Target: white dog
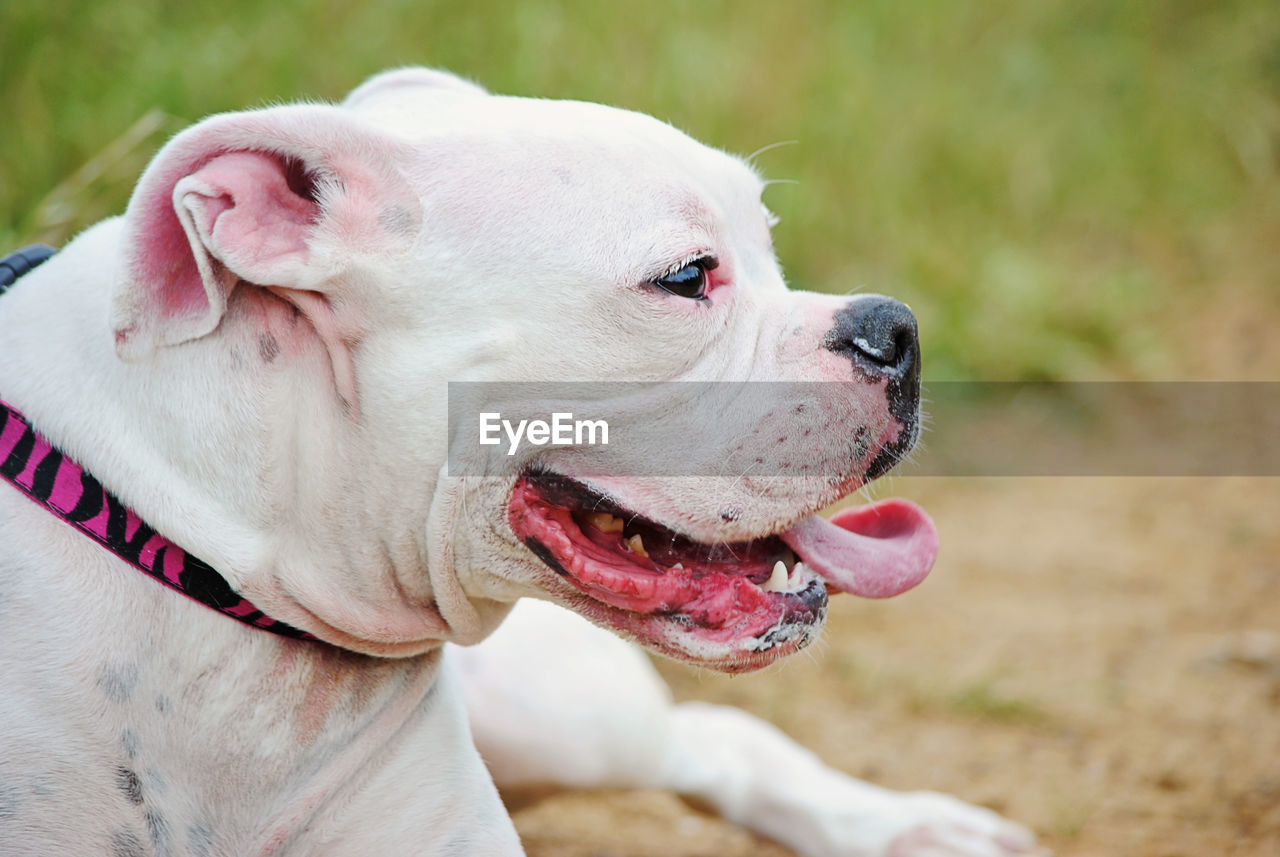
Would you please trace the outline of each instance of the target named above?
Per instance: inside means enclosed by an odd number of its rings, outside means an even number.
[[[652,118],[596,105],[497,97],[444,73],[409,68],[373,78],[339,106],[309,104],[214,116],[171,140],[143,175],[125,216],[96,225],[16,283],[0,301],[0,544],[0,853],[7,855],[514,855],[522,850],[492,782],[661,787],[704,796],[723,813],[808,855],[1015,855],[1034,849],[1030,834],[988,812],[936,794],[893,794],[830,770],[769,726],[731,709],[672,703],[644,656],[598,625],[669,656],[725,670],[755,669],[802,647],[822,625],[828,587],[878,598],[908,589],[929,571],[937,545],[932,523],[915,506],[891,500],[825,521],[814,512],[889,468],[916,438],[920,357],[910,312],[884,297],[848,299],[787,291],[773,256],[759,178],[741,161],[702,146]],[[636,476],[697,402],[617,411],[637,442],[609,448],[606,466],[580,449],[529,447],[503,479],[450,474],[449,381],[828,381],[832,390],[750,425],[728,422],[688,443],[687,457],[731,460],[750,445],[760,466],[805,476]],[[522,606],[493,634],[521,596],[557,603]]]

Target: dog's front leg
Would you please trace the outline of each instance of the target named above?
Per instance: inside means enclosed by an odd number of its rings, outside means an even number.
[[[672,707],[668,723],[666,787],[707,800],[727,818],[770,836],[808,857],[1006,857],[1038,853],[1031,833],[990,811],[942,794],[927,792],[899,793],[859,781],[827,766],[772,725],[735,708],[691,702]]]
[[[726,818],[774,838],[806,857],[1008,857],[1037,853],[1031,833],[991,812],[936,793],[897,793],[862,782],[830,768],[771,725],[737,709],[696,703],[673,704],[664,682],[639,650],[561,608],[538,602],[521,602],[497,632],[479,646],[455,651],[461,665],[473,735],[499,786],[554,784],[572,787],[664,788],[704,799]]]

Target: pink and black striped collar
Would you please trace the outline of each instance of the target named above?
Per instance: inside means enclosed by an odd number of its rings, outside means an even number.
[[[289,638],[315,639],[312,635],[264,614],[249,601],[239,596],[213,568],[156,532],[96,480],[42,437],[19,411],[0,400],[0,475],[26,496],[130,564],[164,584],[213,609],[246,624]],[[44,261],[53,252],[45,248],[30,248],[0,260],[0,295],[17,277]]]

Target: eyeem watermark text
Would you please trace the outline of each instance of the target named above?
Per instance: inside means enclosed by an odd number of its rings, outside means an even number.
[[[609,445],[609,427],[606,420],[575,420],[572,412],[554,412],[549,421],[538,419],[522,419],[514,424],[496,412],[480,412],[480,445],[501,445],[504,434],[508,444],[506,455],[513,456],[522,441],[536,446],[551,445]]]

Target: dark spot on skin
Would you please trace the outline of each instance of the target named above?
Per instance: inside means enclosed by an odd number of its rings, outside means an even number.
[[[404,235],[410,232],[413,224],[413,218],[410,212],[401,207],[391,207],[381,211],[378,217],[378,222],[381,227],[392,234]]]
[[[196,857],[207,857],[211,854],[213,845],[213,834],[206,821],[200,820],[189,825],[187,829],[187,843],[189,851]]]
[[[439,857],[468,857],[476,852],[474,838],[468,831],[455,833],[452,838],[440,846],[438,852],[432,852]]]
[[[29,790],[32,795],[43,797],[55,794],[57,790],[49,777],[42,775],[36,775],[29,780]]]
[[[138,666],[134,663],[116,665],[106,664],[100,670],[98,683],[109,701],[117,704],[126,702],[132,695],[138,679]]]
[[[734,506],[723,509],[720,513],[721,520],[727,523],[731,523],[739,520],[742,514],[742,508]]]
[[[856,431],[853,443],[853,453],[855,460],[861,461],[868,454],[870,446],[869,435],[869,431],[865,426],[861,426]]]
[[[163,794],[167,789],[167,782],[159,770],[153,767],[147,767],[143,773],[142,780],[146,789],[149,794]]]
[[[802,415],[808,412],[808,406],[804,403],[800,403],[795,406],[793,410],[796,415]]]
[[[128,758],[132,759],[136,758],[140,744],[139,736],[132,730],[127,728],[122,731],[120,741],[122,750]]]
[[[164,857],[172,853],[169,846],[170,836],[170,829],[167,820],[158,812],[154,810],[148,810],[144,817],[148,830],[149,835],[155,847],[157,855]]]
[[[171,707],[171,700],[164,694],[156,696],[154,704],[155,710],[162,715],[168,715]]]
[[[275,337],[268,333],[259,337],[258,342],[259,355],[263,361],[268,364],[273,363],[279,353],[279,346]]]
[[[131,769],[120,767],[116,769],[116,783],[118,787],[132,804],[137,805],[141,804],[143,800],[141,783],[136,773]]]
[[[132,830],[122,829],[113,834],[111,841],[112,857],[145,857],[145,852],[142,840]]]
[[[3,824],[15,818],[18,812],[20,800],[18,789],[5,783],[0,783],[0,824]]]

